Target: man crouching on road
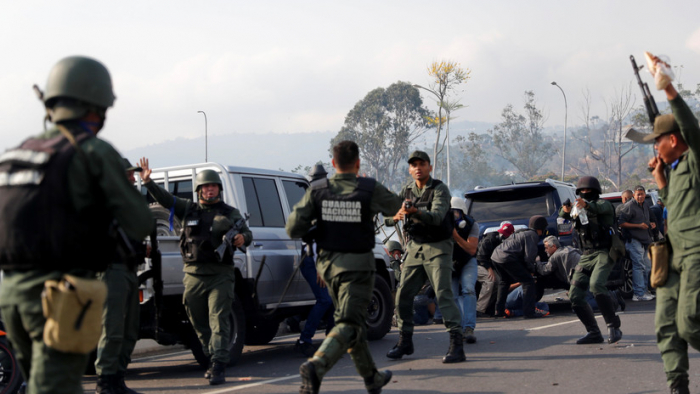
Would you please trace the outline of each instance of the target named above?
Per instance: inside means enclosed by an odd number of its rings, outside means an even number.
[[[376,266],[372,252],[375,242],[373,218],[377,212],[390,216],[401,207],[401,199],[372,178],[357,178],[360,166],[359,149],[355,142],[344,140],[333,147],[332,164],[337,173],[330,179],[321,179],[313,182],[302,199],[295,206],[285,227],[290,237],[301,238],[307,234],[316,221],[315,239],[317,244],[317,268],[327,286],[335,307],[335,325],[313,357],[300,366],[300,372],[302,379],[301,394],[318,394],[323,377],[344,354],[348,352],[358,372],[364,379],[368,393],[378,394],[391,378],[391,371],[378,372],[368,347],[366,335],[367,308],[370,302],[374,286]]]
[[[404,229],[408,241],[406,245],[406,257],[403,268],[400,286],[397,290],[396,299],[398,317],[397,321],[400,334],[398,343],[386,354],[388,358],[399,359],[414,352],[412,338],[414,326],[413,319],[413,307],[414,299],[428,278],[435,291],[438,305],[443,315],[445,325],[450,335],[450,347],[442,363],[462,362],[466,360],[463,348],[463,337],[461,329],[461,313],[455,301],[451,286],[454,218],[450,208],[451,195],[446,185],[430,176],[432,169],[429,156],[425,152],[415,151],[409,157],[409,171],[414,181],[403,187],[400,194],[410,205],[404,204],[393,217],[385,219],[385,223],[390,226],[401,220],[405,222]]]

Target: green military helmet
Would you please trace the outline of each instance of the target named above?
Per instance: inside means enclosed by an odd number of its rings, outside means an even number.
[[[394,252],[392,251],[398,250],[403,253],[403,249],[401,245],[398,241],[392,240],[389,241],[385,243],[385,247],[389,253]]]
[[[49,111],[52,122],[57,122],[79,118],[85,115],[91,107],[103,112],[114,103],[115,97],[109,72],[103,64],[96,60],[81,56],[71,56],[61,60],[54,66],[50,72],[43,97],[45,105]]]
[[[212,170],[205,170],[198,173],[195,178],[195,191],[199,191],[200,186],[207,184],[218,184],[221,191],[223,187],[221,179],[219,175],[216,171]]]
[[[591,189],[596,190],[599,194],[603,193],[598,179],[592,176],[585,176],[580,178],[577,185],[576,194],[578,195],[582,189]]]

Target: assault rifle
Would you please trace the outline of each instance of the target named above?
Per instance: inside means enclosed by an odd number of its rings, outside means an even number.
[[[659,111],[652,95],[651,94],[647,83],[642,82],[639,72],[644,66],[638,67],[633,55],[630,55],[630,60],[639,86],[642,92],[642,96],[649,120],[653,127],[655,119],[659,114]]]
[[[230,249],[235,253],[235,249],[233,246],[235,236],[239,234],[243,227],[246,221],[246,217],[242,217],[234,223],[232,227],[223,237],[223,241],[219,247],[217,247],[215,251],[220,262],[222,262],[224,258],[226,251]],[[237,248],[245,254],[246,250],[245,245]]]

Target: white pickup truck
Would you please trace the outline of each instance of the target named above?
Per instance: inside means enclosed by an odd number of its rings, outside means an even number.
[[[276,335],[280,322],[287,317],[306,313],[315,304],[315,296],[297,268],[302,254],[302,240],[288,238],[284,226],[293,206],[304,194],[308,186],[308,179],[298,174],[271,170],[226,166],[215,163],[205,163],[154,169],[151,176],[152,180],[176,196],[194,200],[193,180],[197,173],[208,168],[220,173],[223,185],[223,198],[226,203],[239,209],[243,215],[249,215],[248,225],[253,234],[253,240],[245,254],[238,251],[233,255],[236,271],[235,298],[232,317],[231,363],[235,363],[240,357],[244,345],[258,345],[270,342]],[[137,186],[149,201],[158,224],[158,245],[162,255],[162,293],[156,292],[150,260],[140,267],[139,275],[141,286],[141,338],[151,338],[163,345],[183,344],[191,349],[198,362],[205,366],[207,362],[182,305],[183,283],[183,264],[179,248],[180,224],[175,217],[171,231],[169,220],[169,211],[154,202],[138,180]],[[369,308],[368,337],[375,340],[384,337],[390,329],[394,306],[392,291],[395,283],[388,256],[378,239],[374,251],[377,268],[375,287]]]

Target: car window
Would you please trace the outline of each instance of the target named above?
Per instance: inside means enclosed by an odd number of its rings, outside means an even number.
[[[168,189],[170,193],[177,197],[185,199],[193,200],[193,184],[191,179],[187,180],[177,181],[170,181]]]
[[[293,181],[283,180],[283,185],[289,206],[290,211],[295,204],[302,198],[305,193],[308,186],[305,182],[299,181]]]
[[[519,188],[517,189],[501,190],[470,194],[467,198],[470,200],[469,213],[476,221],[482,222],[522,219],[529,218],[534,215],[550,216],[557,210],[553,198],[552,189],[546,188]]]
[[[278,191],[274,179],[264,178],[243,177],[243,183],[248,211],[250,215],[249,226],[258,227],[284,227],[285,220]]]

